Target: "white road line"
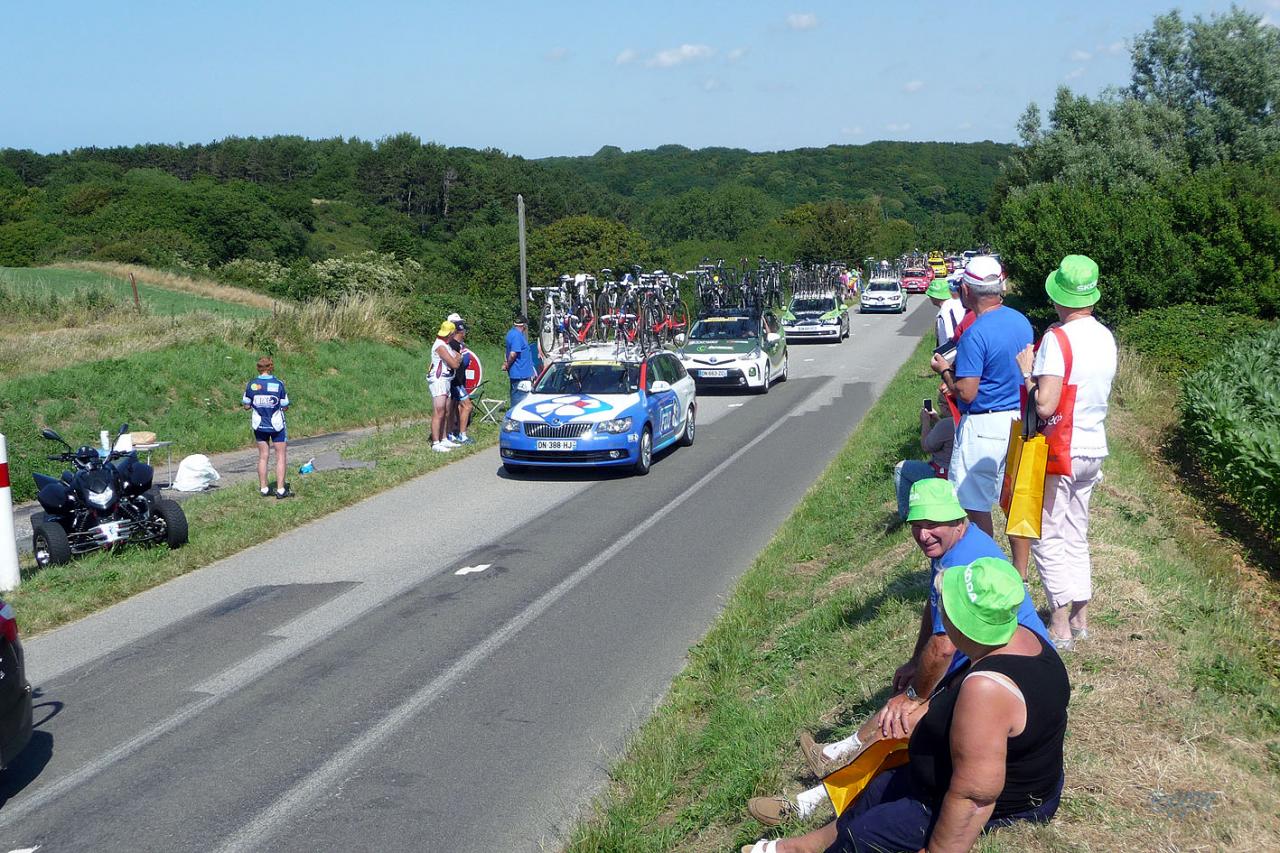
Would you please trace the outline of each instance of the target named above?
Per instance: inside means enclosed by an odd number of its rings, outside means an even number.
[[[575,571],[467,653],[446,670],[368,729],[359,737],[295,785],[217,848],[219,853],[235,853],[265,849],[265,841],[288,820],[291,814],[332,789],[339,781],[350,773],[350,767],[419,714],[525,627],[534,621],[607,562],[696,494],[708,483],[790,419],[781,418],[716,466],[680,495],[592,560]]]
[[[813,358],[806,358],[805,357],[804,362],[812,362],[816,360]]]
[[[477,564],[479,565],[460,568],[454,572],[454,575],[459,576],[474,573],[483,572],[492,565],[490,564]]]
[[[728,408],[736,408],[741,407],[745,405],[744,403],[732,403],[727,405]]]

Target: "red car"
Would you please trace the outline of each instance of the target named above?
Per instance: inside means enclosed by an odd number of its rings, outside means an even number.
[[[12,609],[0,600],[0,769],[8,766],[27,744],[32,733],[33,717],[32,690],[26,678],[24,655]]]
[[[903,272],[901,280],[902,286],[905,291],[913,293],[922,293],[926,291],[934,276],[931,270],[927,268],[908,268]]]

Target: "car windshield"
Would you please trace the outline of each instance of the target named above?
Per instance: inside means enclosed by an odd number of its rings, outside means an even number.
[[[867,289],[870,291],[898,291],[900,288],[896,282],[872,282]]]
[[[805,298],[797,298],[792,301],[791,308],[792,312],[827,312],[836,309],[835,299],[815,297],[811,298]]]
[[[904,276],[909,277],[925,277],[927,274],[926,270],[922,269],[912,268],[913,269],[908,269],[904,272]]]
[[[689,340],[723,340],[746,339],[753,337],[755,333],[755,321],[750,318],[740,317],[736,318],[708,318],[698,321],[693,327],[689,336]]]
[[[592,394],[601,395],[634,393],[639,387],[639,365],[614,362],[556,362],[549,367],[533,390],[537,394]]]

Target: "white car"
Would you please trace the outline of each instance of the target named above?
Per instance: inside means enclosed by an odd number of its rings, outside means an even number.
[[[883,312],[902,313],[906,311],[907,305],[907,295],[900,281],[895,278],[876,278],[871,280],[861,294],[861,300],[859,308],[859,313],[876,312]]]

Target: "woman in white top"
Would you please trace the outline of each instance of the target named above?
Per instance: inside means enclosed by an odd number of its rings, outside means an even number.
[[[445,434],[446,418],[449,400],[449,389],[454,372],[460,362],[460,355],[454,352],[448,342],[455,337],[457,329],[454,323],[447,320],[442,323],[431,351],[431,363],[428,373],[429,390],[433,401],[432,426],[432,449],[436,452],[448,452],[459,445],[447,440]]]
[[[1093,317],[1093,307],[1099,298],[1097,263],[1083,255],[1069,255],[1048,278],[1045,286],[1061,321],[1048,329],[1036,353],[1029,347],[1017,356],[1028,389],[1037,388],[1037,413],[1043,421],[1050,455],[1045,487],[1041,537],[1031,548],[1051,609],[1048,629],[1059,649],[1072,649],[1075,639],[1087,637],[1087,605],[1092,596],[1091,568],[1087,537],[1091,489],[1101,478],[1101,465],[1108,452],[1104,422],[1117,362],[1117,348],[1111,332]]]

